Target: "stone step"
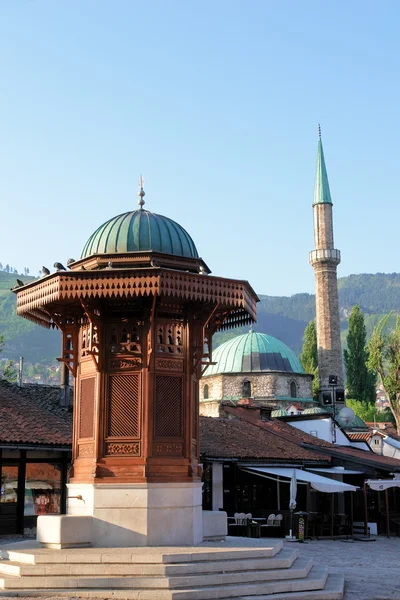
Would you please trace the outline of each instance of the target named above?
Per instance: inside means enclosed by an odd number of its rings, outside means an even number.
[[[86,548],[55,551],[51,549],[42,548],[38,545],[33,549],[2,548],[1,556],[13,562],[28,564],[67,563],[81,563],[156,564],[184,563],[204,561],[229,560],[237,560],[249,558],[272,558],[282,550],[284,542],[280,541],[269,545],[257,547],[244,547],[232,548],[220,546],[210,548],[206,546],[190,547],[185,547],[174,549],[145,547],[141,548],[117,548],[112,550],[103,548]]]
[[[333,574],[329,574],[324,588],[320,590],[311,590],[300,592],[291,592],[274,594],[273,596],[269,595],[265,595],[247,596],[243,597],[243,600],[342,600],[344,596],[344,575],[337,573]]]
[[[286,569],[292,566],[298,555],[298,550],[285,549],[271,558],[246,558],[226,560],[203,561],[188,563],[156,564],[120,563],[74,563],[30,564],[6,560],[0,561],[0,575],[29,576],[46,576],[107,575],[131,576],[138,575],[169,576],[202,573],[229,572],[275,569]]]
[[[344,576],[341,574],[329,574],[324,588],[315,590],[301,591],[290,591],[276,594],[248,595],[242,595],[236,598],[236,600],[342,600],[344,595]],[[79,591],[79,598],[85,598],[97,600],[133,600],[141,600],[143,597],[138,590],[87,589]],[[71,598],[71,589],[48,589],[46,590],[29,590],[29,597],[36,597],[40,598],[57,596],[63,598]],[[26,590],[20,589],[14,590],[0,590],[0,597],[17,597],[26,596]],[[154,593],[150,598],[146,596],[147,600],[171,600],[171,596],[163,591],[155,598]],[[227,600],[233,596],[214,595],[213,598],[220,600]]]
[[[133,600],[226,600],[233,598],[240,600],[339,600],[343,597],[343,577],[330,575],[329,580],[325,569],[313,569],[306,579],[295,580],[283,582],[274,582],[258,584],[231,585],[223,587],[205,587],[187,590],[134,590],[130,589],[118,590],[109,587],[105,588],[75,589],[77,595],[81,598],[87,598]],[[39,597],[54,596],[71,598],[71,588],[29,589],[29,597]],[[11,590],[0,590],[0,597],[26,596],[26,589],[19,588]]]
[[[150,577],[140,576],[113,576],[109,575],[89,576],[62,576],[40,575],[23,577],[10,575],[0,578],[0,588],[5,589],[21,588],[25,589],[52,588],[72,588],[76,589],[109,587],[115,589],[136,589],[171,590],[188,588],[242,585],[265,582],[272,582],[306,578],[312,566],[312,560],[305,558],[297,558],[291,567],[286,569],[250,570],[250,571],[206,573],[195,575],[154,576]]]

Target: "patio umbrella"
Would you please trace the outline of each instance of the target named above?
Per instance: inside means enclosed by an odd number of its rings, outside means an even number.
[[[290,482],[290,499],[289,503],[290,515],[290,530],[289,537],[292,538],[293,515],[293,512],[296,507],[297,503],[296,501],[297,491],[297,483],[296,472],[294,469],[292,475]]]

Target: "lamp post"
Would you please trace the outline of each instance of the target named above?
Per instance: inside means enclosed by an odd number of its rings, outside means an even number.
[[[329,375],[329,384],[332,388],[332,406],[333,410],[332,433],[332,443],[335,444],[336,442],[336,426],[335,422],[336,416],[336,393],[337,381],[338,379],[336,375]]]

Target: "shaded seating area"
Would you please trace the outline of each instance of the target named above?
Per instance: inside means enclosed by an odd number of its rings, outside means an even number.
[[[387,537],[390,537],[391,533],[397,536],[400,536],[400,513],[390,511],[389,502],[388,491],[393,488],[400,488],[400,474],[396,473],[393,479],[381,480],[366,480],[364,484],[364,501],[365,505],[364,528],[364,534],[368,535],[368,512],[367,487],[378,492],[384,492],[384,510],[381,511],[380,518]]]
[[[352,534],[352,514],[348,515],[342,512],[335,513],[334,494],[340,494],[344,492],[355,492],[357,487],[338,480],[316,474],[312,472],[296,468],[276,467],[250,467],[242,470],[255,475],[276,481],[278,485],[289,486],[294,473],[299,484],[325,494],[329,494],[329,510],[322,512],[301,511],[298,515],[304,518],[305,524],[305,537],[331,537],[348,536]],[[261,535],[267,537],[284,537],[283,519],[278,526],[275,521],[276,515],[270,514],[270,523],[261,524]]]
[[[266,518],[254,518],[251,513],[235,513],[233,517],[228,517],[228,536],[251,537],[283,537],[284,533],[283,514],[271,514]]]

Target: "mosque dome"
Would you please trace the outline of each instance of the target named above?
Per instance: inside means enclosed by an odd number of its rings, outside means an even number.
[[[81,258],[86,258],[92,255],[104,254],[129,253],[133,252],[150,251],[195,259],[199,257],[194,243],[191,237],[183,227],[171,219],[142,209],[124,213],[112,218],[100,226],[89,238],[84,247]]]
[[[238,336],[222,344],[213,351],[212,359],[216,364],[210,365],[205,372],[204,377],[218,374],[233,373],[250,373],[269,372],[274,371],[301,374],[305,373],[299,360],[293,351],[282,342],[272,336],[261,333],[251,332]]]
[[[278,409],[271,412],[271,417],[276,418],[288,416],[288,414],[286,410],[282,408]]]
[[[311,408],[307,408],[301,413],[304,415],[324,414],[328,414],[328,411],[322,407],[318,406],[316,406]]]

